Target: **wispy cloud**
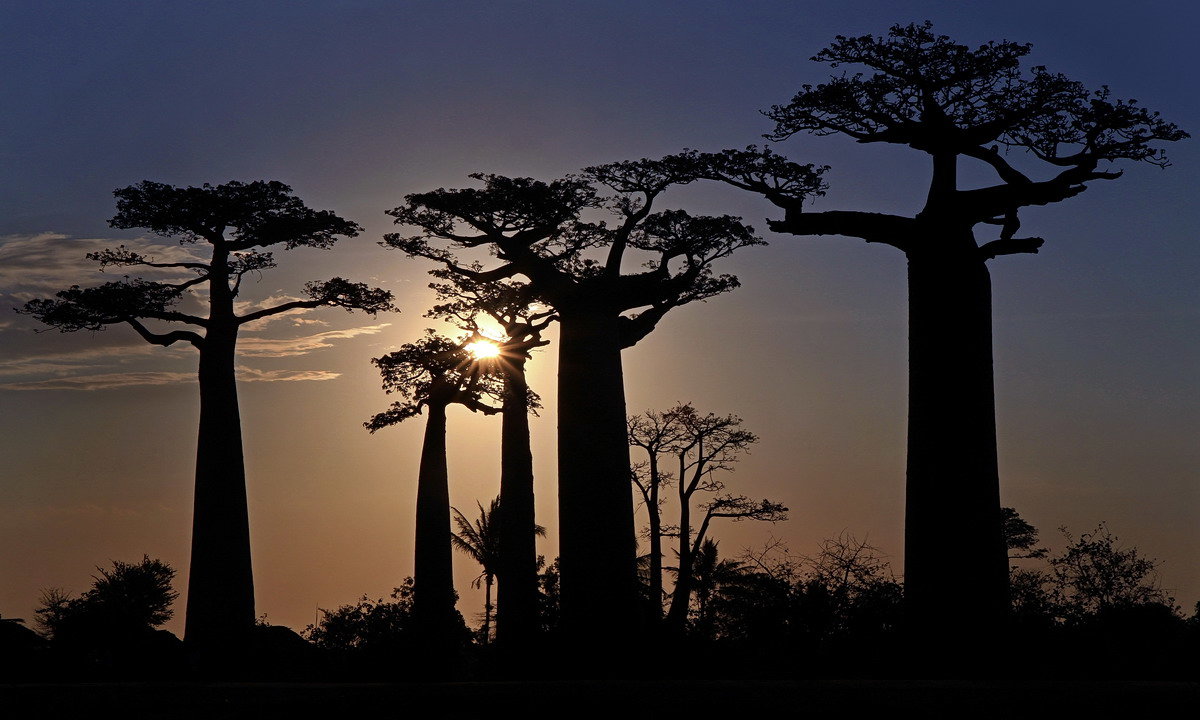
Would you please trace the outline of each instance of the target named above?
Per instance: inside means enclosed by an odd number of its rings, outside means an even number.
[[[86,391],[103,390],[134,386],[153,386],[195,382],[196,372],[145,371],[145,372],[109,373],[63,377],[0,384],[0,390],[67,390]],[[285,382],[334,380],[341,374],[323,370],[261,370],[242,366],[237,369],[237,377],[240,382]]]
[[[61,375],[76,372],[82,369],[95,369],[99,366],[118,364],[149,357],[163,357],[164,348],[143,343],[139,345],[111,346],[89,348],[72,352],[44,353],[4,359],[0,359],[0,377],[26,375],[50,374]],[[166,349],[176,357],[181,358],[191,355],[191,346],[177,350],[174,346]]]
[[[238,380],[244,382],[284,382],[307,381],[321,381],[332,380],[340,377],[341,373],[322,370],[261,370],[244,367],[238,367]]]
[[[0,390],[100,390],[131,386],[163,385],[194,381],[196,376],[195,372],[175,372],[148,371],[144,372],[114,373],[72,376],[30,381],[25,381],[0,384]]]
[[[0,291],[24,299],[50,294],[74,284],[84,285],[97,284],[120,277],[135,270],[139,276],[161,280],[193,277],[188,271],[178,269],[132,268],[110,267],[101,272],[99,264],[85,257],[87,253],[124,245],[131,250],[144,254],[157,262],[194,262],[203,260],[192,247],[140,238],[129,240],[89,238],[72,238],[62,234],[46,232],[34,235],[14,235],[0,236]]]
[[[301,337],[280,339],[257,337],[244,337],[238,343],[239,353],[248,357],[284,357],[304,355],[317,350],[333,347],[332,341],[352,338],[362,335],[378,334],[391,323],[382,324],[329,331]]]

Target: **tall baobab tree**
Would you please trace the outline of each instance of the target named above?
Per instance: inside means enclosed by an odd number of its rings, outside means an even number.
[[[521,664],[530,657],[522,651],[529,649],[539,628],[536,535],[539,528],[535,519],[533,460],[530,445],[529,413],[541,405],[527,382],[526,365],[532,351],[549,343],[541,334],[557,317],[554,310],[536,303],[528,285],[511,280],[484,282],[440,268],[431,272],[444,282],[432,284],[442,302],[426,314],[454,322],[474,335],[483,338],[480,320],[489,320],[500,329],[501,338],[490,340],[495,356],[479,358],[480,363],[500,376],[503,385],[500,495],[497,502],[504,510],[496,515],[497,554],[495,566],[499,582],[496,624],[497,643],[508,652],[507,662]]]
[[[973,50],[933,31],[929,22],[891,28],[887,36],[838,37],[812,59],[834,67],[863,66],[867,73],[842,73],[819,85],[807,85],[788,103],[765,112],[777,124],[768,137],[779,142],[799,133],[848,136],[860,143],[900,144],[930,156],[932,172],[925,204],[913,217],[861,211],[802,212],[803,201],[824,191],[822,186],[803,193],[787,186],[793,178],[808,179],[814,170],[756,148],[712,154],[684,153],[684,157],[710,165],[706,176],[758,193],[783,210],[784,218],[768,224],[773,231],[797,235],[840,235],[888,245],[904,252],[908,260],[910,368],[904,589],[910,622],[926,633],[954,634],[965,623],[997,629],[1007,611],[1007,566],[999,498],[991,330],[991,289],[987,262],[1004,255],[1038,252],[1044,239],[1018,236],[1021,209],[1060,202],[1084,192],[1090,182],[1120,177],[1108,164],[1127,159],[1167,167],[1167,157],[1155,143],[1181,140],[1188,135],[1132,100],[1113,99],[1107,86],[1095,91],[1037,65],[1024,73],[1019,65],[1031,46],[1008,41],[988,42]],[[961,158],[981,163],[998,178],[994,186],[960,189],[958,169]],[[998,237],[976,240],[975,229],[980,223],[999,226]],[[1033,158],[1034,169],[1020,169],[1022,158]]]
[[[154,258],[122,246],[88,254],[88,258],[106,266],[176,270],[191,277],[174,283],[131,277],[88,288],[73,286],[56,294],[56,298],[29,301],[22,311],[61,331],[102,330],[111,325],[127,324],[147,342],[167,347],[179,342],[191,344],[199,351],[200,415],[198,437],[192,541],[184,640],[203,658],[235,651],[253,626],[255,615],[244,463],[235,372],[236,342],[242,325],[292,310],[328,306],[374,313],[393,309],[391,293],[338,278],[305,286],[306,297],[238,315],[234,308],[245,276],[276,267],[273,253],[259,249],[273,246],[330,248],[338,238],[356,236],[361,227],[330,212],[310,209],[283,183],[272,181],[239,182],[183,188],[147,181],[115,191],[117,213],[108,223],[116,229],[143,228],[163,237],[177,237],[182,245],[207,246],[207,256],[180,262],[156,262]],[[191,304],[203,305],[207,311],[194,313],[187,310]],[[189,303],[193,289],[207,292]]]
[[[414,553],[413,615],[429,650],[443,650],[451,644],[457,620],[452,568],[452,538],[446,453],[446,412],[450,405],[459,404],[474,412],[497,413],[499,409],[485,402],[486,397],[497,398],[501,392],[494,379],[482,372],[467,346],[469,340],[453,341],[428,329],[424,337],[372,361],[380,371],[386,392],[399,394],[402,398],[364,424],[372,433],[424,413],[426,420],[418,477]]]
[[[647,335],[670,309],[731,290],[739,284],[732,275],[712,276],[711,265],[741,247],[763,243],[737,217],[694,217],[680,210],[652,211],[656,201],[670,186],[695,180],[695,171],[686,161],[640,160],[588,168],[584,176],[543,182],[531,179],[475,174],[484,187],[433,191],[405,196],[405,204],[389,212],[399,224],[417,227],[418,235],[389,234],[383,243],[406,253],[436,261],[452,272],[486,283],[523,275],[536,299],[555,310],[559,320],[558,435],[562,622],[566,633],[593,637],[614,645],[632,634],[636,611],[635,545],[621,353]],[[489,269],[476,269],[457,257],[456,252],[488,247],[500,263]],[[584,219],[584,211],[605,212],[616,218],[613,225]],[[645,262],[641,272],[623,273],[624,263],[640,255]],[[596,186],[612,191],[602,198]]]

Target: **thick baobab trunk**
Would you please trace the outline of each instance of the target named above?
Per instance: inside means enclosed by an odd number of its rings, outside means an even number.
[[[430,401],[426,406],[427,418],[419,470],[416,509],[413,614],[418,625],[430,643],[447,641],[455,604],[452,569],[451,525],[446,454],[446,404]]]
[[[498,580],[496,628],[497,642],[500,646],[516,650],[528,647],[538,628],[537,603],[538,599],[532,454],[530,450],[528,390],[522,358],[506,358],[505,389],[502,416],[502,435],[498,564],[497,573]]]
[[[910,622],[915,633],[968,640],[968,635],[993,633],[1001,624],[1007,610],[1007,560],[1001,531],[991,332],[991,294],[989,273],[968,232],[958,243],[961,249],[909,253],[910,335],[910,380],[904,580]]]
[[[215,325],[209,328],[199,359],[200,413],[197,454],[192,541],[185,626],[185,638],[189,646],[203,657],[233,653],[247,640],[255,618],[246,486],[234,361],[237,326],[226,328]]]
[[[616,647],[632,636],[636,617],[635,542],[623,381],[617,313],[605,310],[590,310],[560,313],[559,425],[558,430],[561,582],[561,619],[564,632],[571,638]]]

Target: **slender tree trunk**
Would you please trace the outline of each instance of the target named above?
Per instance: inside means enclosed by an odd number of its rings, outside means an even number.
[[[497,644],[518,651],[529,646],[538,630],[537,604],[538,600],[533,469],[530,441],[527,397],[528,391],[523,358],[506,359],[505,388],[502,416],[502,433],[498,567],[497,613],[496,622]]]
[[[682,491],[683,475],[681,466],[681,490],[679,494],[680,508],[680,521],[678,541],[678,570],[666,621],[667,628],[672,632],[681,633],[685,630],[692,586],[692,544],[690,522],[690,495]]]
[[[649,529],[650,560],[649,565],[649,590],[653,615],[652,620],[657,623],[662,619],[663,582],[662,577],[662,541],[661,516],[658,504],[659,494],[659,473],[656,453],[650,451],[650,490],[647,502]]]
[[[558,431],[561,588],[561,619],[564,633],[573,640],[597,643],[600,656],[627,643],[636,631],[636,592],[635,543],[629,457],[617,313],[604,309],[560,312],[559,426]]]
[[[909,254],[910,331],[910,383],[905,548],[905,596],[913,632],[950,639],[967,628],[991,635],[1001,624],[1007,611],[1007,559],[1001,530],[993,378],[990,277],[969,233],[954,239],[957,248]]]
[[[446,455],[446,404],[430,401],[426,406],[427,418],[419,470],[416,511],[413,611],[415,620],[429,642],[434,644],[448,642],[455,602],[452,571],[451,525]]]
[[[493,575],[485,575],[485,615],[482,635],[483,635],[482,641],[484,645],[488,644],[490,640],[493,607],[492,602]]]
[[[234,361],[237,330],[236,324],[215,322],[209,327],[199,360],[200,414],[198,437],[192,539],[184,638],[203,663],[237,652],[247,640],[255,618],[246,486]]]

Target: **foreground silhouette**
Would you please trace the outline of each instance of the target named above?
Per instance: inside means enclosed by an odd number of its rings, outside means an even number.
[[[262,181],[182,188],[147,181],[115,191],[118,212],[108,223],[120,229],[143,228],[163,237],[177,237],[183,246],[207,246],[209,256],[165,263],[122,246],[87,255],[102,266],[170,269],[190,278],[171,283],[131,277],[90,288],[71,287],[56,294],[56,298],[29,301],[22,311],[63,332],[104,330],[109,325],[128,324],[147,342],[165,347],[185,341],[199,350],[200,415],[196,466],[194,510],[185,639],[200,663],[215,665],[220,655],[231,659],[247,641],[255,616],[244,464],[235,371],[236,343],[241,326],[288,311],[326,306],[374,313],[393,309],[391,292],[338,278],[306,285],[307,299],[290,301],[239,315],[234,310],[244,277],[276,267],[272,253],[258,249],[272,246],[330,248],[340,236],[351,237],[359,233],[359,226],[328,211],[311,210],[282,183]],[[207,289],[207,296],[197,301],[188,293],[195,287]],[[145,321],[166,323],[166,332],[152,330]],[[208,312],[194,315],[188,307],[202,302]],[[169,329],[180,324],[196,329]]]
[[[1100,164],[1132,159],[1165,168],[1167,160],[1155,143],[1182,139],[1188,135],[1132,101],[1112,99],[1106,86],[1095,92],[1039,66],[1024,74],[1019,66],[1030,45],[992,41],[973,50],[934,33],[928,23],[893,27],[886,36],[839,37],[813,59],[837,67],[865,67],[869,75],[846,72],[816,86],[806,86],[787,104],[773,107],[765,114],[777,123],[769,138],[781,141],[799,133],[847,135],[858,142],[903,144],[932,158],[932,174],[925,206],[913,217],[858,211],[801,212],[803,201],[825,190],[809,182],[817,168],[789,163],[770,152],[754,149],[684,156],[710,164],[709,176],[760,194],[785,211],[784,219],[768,223],[773,231],[798,235],[843,235],[892,246],[907,254],[909,273],[910,370],[905,551],[905,595],[911,622],[926,636],[971,643],[959,630],[968,624],[993,641],[1007,613],[1007,570],[1001,533],[992,360],[990,279],[986,262],[1002,255],[1038,252],[1042,238],[1017,236],[1020,209],[1059,202],[1085,191],[1089,181],[1116,179],[1122,172],[1100,169]],[[1000,183],[969,191],[958,188],[957,169],[961,156],[977,161],[994,171]],[[1016,150],[1055,174],[1047,180],[1035,180],[1013,164],[1007,150]],[[973,229],[980,223],[999,225],[998,237],[977,244]]]

